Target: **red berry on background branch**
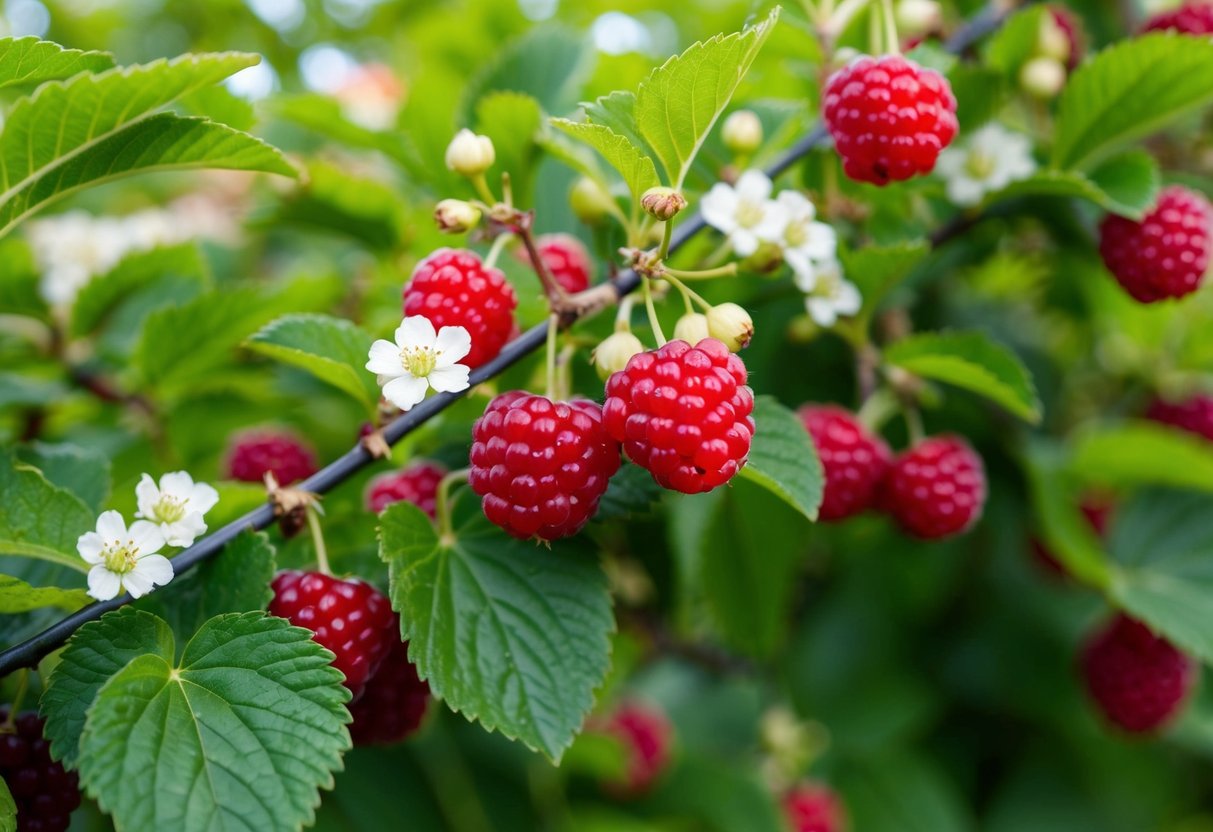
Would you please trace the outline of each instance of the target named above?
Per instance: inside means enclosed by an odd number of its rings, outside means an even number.
[[[1113,509],[1113,503],[1105,496],[1087,496],[1080,502],[1079,509],[1089,525],[1099,538],[1104,538]],[[1041,540],[1034,538],[1030,541],[1032,555],[1035,561],[1045,572],[1058,577],[1065,577],[1069,575],[1068,570],[1057,557]]]
[[[1213,221],[1213,209],[1203,196],[1180,186],[1171,186],[1162,190],[1155,206],[1140,222],[1110,214],[1100,224],[1100,253],[1106,266],[1120,284],[1134,299],[1144,303],[1185,296],[1198,288],[1209,266],[1211,225]]]
[[[536,240],[536,247],[548,270],[565,291],[571,293],[581,292],[588,288],[592,280],[593,262],[585,246],[578,238],[565,233],[539,235]],[[519,259],[525,263],[530,263],[530,257],[525,248],[519,248],[517,252]]]
[[[248,482],[262,483],[265,473],[272,473],[279,484],[285,486],[307,478],[316,472],[317,465],[314,453],[309,447],[292,435],[267,431],[241,434],[232,443],[226,455],[225,470],[227,478]]]
[[[485,266],[475,252],[443,248],[434,252],[418,263],[403,291],[403,316],[421,315],[430,320],[436,330],[446,326],[461,326],[467,329],[472,341],[471,351],[462,363],[473,369],[493,359],[515,332],[514,311],[518,303],[515,292],[500,270]]]
[[[378,513],[392,503],[406,501],[418,506],[432,518],[435,516],[436,501],[439,485],[447,472],[445,467],[437,463],[421,460],[412,463],[401,470],[383,473],[372,479],[367,488],[366,499],[368,510]]]
[[[603,407],[603,423],[611,437],[622,443],[628,459],[649,471],[660,486],[685,493],[703,493],[726,483],[746,463],[755,427],[752,416],[753,394],[747,385],[746,365],[721,342],[708,337],[693,347],[685,341],[673,340],[658,349],[633,356],[622,371],[613,374],[606,384],[607,399]]]
[[[806,404],[797,411],[813,440],[825,475],[825,487],[818,517],[824,521],[840,520],[854,515],[872,506],[880,483],[891,461],[891,452],[882,438],[869,432],[852,413],[838,406]]]
[[[825,122],[843,162],[844,171],[850,179],[882,185],[932,171],[939,154],[957,134],[956,102],[948,82],[942,75],[899,56],[870,57],[863,56],[833,74],[827,83],[823,107]]]
[[[1160,399],[1153,402],[1145,413],[1147,419],[1175,427],[1204,438],[1213,442],[1213,396],[1205,394],[1196,394],[1185,400],[1177,402],[1170,402]]]
[[[624,776],[621,780],[606,784],[611,791],[626,795],[635,795],[647,791],[669,766],[673,740],[673,727],[663,711],[652,705],[631,701],[621,704],[602,726],[604,731],[620,740],[625,745],[626,765]]]
[[[77,774],[65,770],[61,764],[52,760],[48,742],[43,736],[43,723],[36,713],[28,712],[15,717],[11,732],[0,728],[0,774],[12,794],[16,807],[16,832],[63,832],[70,826],[70,815],[81,803]],[[0,722],[8,722],[8,709],[0,709]]]
[[[355,745],[391,745],[402,741],[415,732],[422,723],[430,698],[430,690],[427,683],[419,679],[415,666],[408,659],[408,643],[397,638],[381,664],[366,685],[363,695],[349,706],[353,721],[350,727],[350,733]],[[398,635],[398,621],[393,622],[393,632]]]
[[[600,406],[582,398],[563,403],[521,391],[510,391],[494,398],[473,427],[469,480],[472,490],[481,497],[485,516],[515,538],[551,540],[575,535],[596,513],[599,501],[620,464],[619,445],[604,431]]]
[[[1142,28],[1143,32],[1171,30],[1190,35],[1213,35],[1213,3],[1206,0],[1190,0],[1178,8],[1162,12],[1149,18]]]
[[[926,438],[894,459],[881,485],[879,504],[907,533],[925,540],[943,539],[967,531],[981,516],[986,496],[986,480],[981,458],[963,438],[950,435]]]
[[[387,598],[370,584],[356,578],[340,579],[317,572],[287,570],[277,573],[271,585],[274,595],[268,607],[269,614],[288,619],[292,624],[312,630],[314,640],[336,654],[332,664],[346,676],[345,684],[356,700],[363,692],[365,686],[399,637],[396,617]]]
[[[1196,663],[1142,623],[1120,614],[1091,637],[1083,649],[1080,660],[1081,670],[1089,693],[1109,721],[1130,733],[1147,733],[1156,730],[1177,714],[1195,683],[1197,672]]]
[[[824,784],[813,782],[805,782],[794,787],[783,797],[782,804],[785,817],[792,832],[842,832],[846,827],[846,812],[841,800],[835,792]]]

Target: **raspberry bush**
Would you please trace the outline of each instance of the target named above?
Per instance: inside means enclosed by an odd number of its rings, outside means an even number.
[[[0,7],[0,830],[320,830],[842,832],[1062,830],[1193,832],[1213,825],[1207,770],[1213,702],[1200,676],[1213,651],[1213,339],[1207,283],[1213,227],[1213,6],[1206,2],[977,2],[909,0],[662,2],[235,3],[212,15],[176,3],[28,1]]]

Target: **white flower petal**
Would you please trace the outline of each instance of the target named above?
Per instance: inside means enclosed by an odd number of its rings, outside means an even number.
[[[948,194],[952,201],[961,206],[974,206],[982,200],[985,190],[983,183],[967,178],[955,178],[948,182]]]
[[[138,510],[135,515],[136,518],[147,518],[153,516],[155,508],[160,498],[160,491],[155,482],[149,474],[143,473],[140,481],[136,486],[136,493]]]
[[[121,582],[118,576],[111,572],[102,565],[92,566],[87,576],[88,584],[87,594],[99,601],[109,600],[116,597],[121,589]]]
[[[779,242],[783,237],[788,221],[786,209],[774,202],[768,202],[764,207],[764,211],[762,219],[750,229],[755,236],[766,242]]]
[[[135,579],[149,583],[148,589],[144,590],[142,594],[150,591],[151,585],[162,586],[170,582],[174,576],[174,569],[171,561],[160,555],[150,555],[139,559],[134,568],[126,577],[125,582],[128,590],[135,596],[135,592],[131,585],[131,580]]]
[[[862,295],[854,284],[844,280],[839,282],[834,302],[835,309],[841,315],[848,316],[853,315],[859,311],[862,305]]]
[[[163,494],[171,495],[179,500],[187,500],[195,484],[192,477],[187,471],[180,471],[163,474],[160,480],[160,489]]]
[[[759,239],[750,229],[739,229],[735,230],[731,236],[733,252],[740,257],[747,257],[755,253],[759,245]]]
[[[790,222],[812,221],[816,217],[815,207],[809,199],[798,191],[784,190],[778,194],[775,201],[784,208]]]
[[[447,366],[457,363],[467,356],[471,349],[471,338],[466,328],[459,326],[444,326],[439,332],[435,341],[435,349],[438,354],[436,366],[441,367]]]
[[[429,385],[426,379],[414,377],[410,374],[406,374],[387,383],[383,388],[383,394],[386,399],[401,410],[406,411],[424,399]]]
[[[187,547],[192,545],[196,538],[203,534],[207,530],[207,525],[204,521],[201,513],[191,512],[177,522],[162,524],[160,528],[164,535],[167,546]]]
[[[127,529],[125,521],[119,511],[109,510],[102,513],[97,519],[96,532],[107,542],[125,540],[127,536]]]
[[[128,532],[128,539],[133,541],[133,546],[140,557],[158,552],[165,544],[164,535],[159,525],[145,520],[137,520],[131,526]]]
[[[405,317],[395,332],[394,338],[399,348],[433,347],[437,336],[432,322],[422,315]]]
[[[723,233],[728,234],[737,227],[736,212],[738,201],[737,195],[731,187],[724,183],[717,183],[700,199],[700,211],[707,224]]]
[[[397,377],[404,372],[400,354],[401,348],[391,342],[380,339],[373,342],[368,355],[369,359],[365,366],[367,370],[381,376]]]
[[[837,250],[837,236],[835,231],[831,226],[818,222],[812,222],[809,227],[808,239],[801,248],[805,255],[812,259],[819,260],[830,260],[835,258]]]
[[[436,392],[459,392],[469,387],[469,368],[460,364],[455,364],[448,366],[435,368],[428,376],[428,383]]]
[[[187,510],[203,515],[212,509],[219,500],[219,494],[215,488],[205,483],[195,483],[188,496],[188,501],[186,505]]]
[[[83,534],[78,538],[77,545],[78,552],[86,563],[93,564],[101,563],[101,553],[105,543],[100,534],[91,531]]]
[[[812,296],[806,299],[806,307],[809,315],[819,326],[830,327],[836,322],[837,316],[833,303],[829,299]]]
[[[748,170],[737,179],[735,191],[742,200],[750,200],[756,202],[766,201],[770,196],[773,186],[771,180],[761,170]]]

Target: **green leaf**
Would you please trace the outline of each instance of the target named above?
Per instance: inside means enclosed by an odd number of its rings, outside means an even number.
[[[281,199],[275,211],[257,224],[268,229],[279,223],[299,224],[327,234],[344,233],[378,251],[390,252],[398,248],[409,232],[409,221],[397,191],[380,181],[352,175],[349,168],[314,159],[308,164],[306,182]]]
[[[1049,550],[1076,579],[1098,588],[1107,587],[1111,579],[1111,571],[1100,540],[1089,522],[1080,511],[1081,500],[1080,491],[1072,477],[1067,477],[1060,453],[1044,445],[1036,445],[1031,448],[1028,458],[1028,470],[1033,508],[1040,526],[1040,533]]]
[[[313,822],[321,788],[331,788],[344,751],[350,747],[345,702],[350,698],[339,671],[331,666],[332,654],[312,640],[310,631],[261,613],[223,615],[208,622],[186,647],[178,667],[161,651],[137,656],[103,685],[88,712],[77,761],[82,785],[120,829],[173,829],[189,832],[254,829],[269,832],[291,832]]]
[[[575,122],[564,119],[552,119],[551,123],[560,130],[594,148],[620,175],[632,194],[633,204],[637,206],[645,190],[661,185],[653,161],[639,148],[628,139],[604,126],[587,122]]]
[[[741,475],[770,491],[811,520],[816,520],[823,493],[823,471],[812,440],[799,417],[770,396],[760,396],[755,399],[753,415],[756,428],[748,461],[741,471]]]
[[[512,186],[526,199],[538,157],[538,138],[543,128],[543,115],[538,101],[526,94],[512,91],[497,91],[483,96],[475,107],[477,133],[489,136],[493,142],[496,153],[495,163],[486,174],[489,182],[500,182],[502,173],[510,173]]]
[[[899,341],[884,349],[884,359],[888,364],[899,367],[924,378],[949,383],[987,397],[1017,416],[1031,423],[1038,423],[1041,417],[1041,405],[1029,373],[1014,353],[979,332],[950,332],[916,335]]]
[[[130,253],[106,274],[96,276],[83,286],[73,303],[70,330],[72,335],[80,337],[96,331],[131,294],[159,279],[171,276],[184,276],[202,281],[206,278],[207,268],[196,244],[188,243]]]
[[[648,513],[666,492],[653,479],[649,472],[639,466],[626,464],[621,466],[617,473],[610,479],[607,490],[600,501],[598,510],[593,519],[595,523],[620,519]]]
[[[504,47],[500,53],[468,83],[461,110],[461,122],[466,125],[474,124],[476,108],[481,99],[493,92],[507,90],[525,94],[536,100],[546,113],[561,114],[570,110],[583,83],[592,69],[595,51],[587,46],[584,33],[562,25],[547,25],[533,28]]]
[[[381,515],[380,557],[389,564],[392,605],[400,613],[402,636],[410,642],[409,656],[433,690],[449,707],[556,760],[567,749],[593,703],[593,691],[602,683],[609,665],[609,635],[614,626],[605,578],[593,555],[564,540],[547,547],[510,538],[486,520],[474,500],[462,499],[462,519],[450,542],[440,540],[426,514],[409,503],[395,503]]]
[[[350,321],[323,315],[289,315],[271,322],[248,339],[244,346],[255,352],[301,368],[350,395],[373,412],[377,405],[380,393],[373,374],[365,369],[373,337]]]
[[[1213,596],[1213,499],[1209,495],[1167,490],[1144,491],[1118,511],[1109,543],[1112,554],[1118,565],[1110,590],[1111,597],[1132,616],[1144,621],[1186,651],[1196,655],[1204,662],[1213,662],[1213,618],[1209,614],[1210,600]]]
[[[635,104],[635,119],[638,130],[661,162],[672,188],[681,188],[697,152],[728,103],[774,27],[780,10],[776,6],[763,22],[740,33],[721,35],[696,44],[653,71],[639,87]]]
[[[870,757],[854,761],[837,774],[836,782],[843,795],[855,829],[865,832],[969,832],[975,827],[968,816],[957,788],[929,759],[904,751],[895,751],[876,758]]]
[[[0,554],[19,555],[44,560],[84,572],[88,569],[76,550],[78,536],[94,528],[95,514],[75,495],[50,483],[40,472],[24,463],[16,461],[10,453],[0,451],[0,535]]]
[[[270,586],[275,570],[275,550],[265,534],[249,530],[239,535],[226,545],[220,553],[185,575],[176,577],[170,584],[135,602],[137,607],[157,615],[169,623],[178,639],[183,643],[212,618],[221,614],[264,610],[273,596]]]
[[[1017,80],[1021,67],[1039,52],[1042,29],[1044,24],[1043,15],[1049,11],[1040,5],[1024,9],[1008,17],[1000,28],[989,40],[986,51],[986,61],[990,67],[1000,71],[1005,77]]]
[[[863,316],[871,316],[886,296],[926,257],[930,249],[924,241],[886,246],[866,246],[855,251],[842,247],[838,250],[846,278],[855,284],[860,291],[863,302]]]
[[[156,616],[128,607],[104,614],[99,620],[84,624],[70,639],[50,677],[47,688],[41,697],[40,710],[46,720],[45,735],[50,741],[53,756],[69,768],[75,768],[79,756],[81,736],[88,711],[101,687],[116,673],[141,654],[156,654],[167,660],[173,657],[173,635],[167,624]]]
[[[1207,440],[1175,428],[1151,422],[1142,421],[1107,427],[1096,427],[1081,434],[1074,443],[1070,469],[1088,482],[1115,487],[1155,485],[1213,491],[1213,448]]]
[[[1056,168],[1079,168],[1132,140],[1156,132],[1180,116],[1213,101],[1213,85],[1207,81],[1213,76],[1213,40],[1170,32],[1143,35],[1118,42],[1084,63],[1070,78],[1059,102],[1053,158]]]
[[[308,93],[309,94],[279,95],[267,100],[265,104],[269,112],[344,144],[354,147],[375,150],[406,166],[412,162],[399,135],[393,133],[370,130],[346,119],[340,103],[332,96]]]
[[[99,450],[68,444],[51,444],[37,442],[17,447],[15,453],[19,460],[38,469],[49,482],[76,495],[95,513],[99,514],[110,493],[111,467],[109,458]]]
[[[16,818],[17,808],[10,790],[3,778],[0,778],[0,832],[17,832],[17,823]]]
[[[583,102],[581,106],[588,121],[607,127],[613,132],[625,138],[647,155],[647,147],[638,132],[635,119],[636,99],[635,93],[628,91],[616,91],[599,97],[592,102]]]
[[[56,607],[72,613],[92,601],[84,590],[76,589],[63,589],[56,587],[35,587],[13,576],[0,574],[0,614],[14,614],[47,607]]]
[[[1086,175],[1077,171],[1041,170],[1026,179],[1013,182],[1005,188],[987,197],[986,204],[1005,199],[1033,195],[1069,197],[1087,200],[1108,211],[1131,218],[1140,218],[1154,203],[1160,183],[1160,177],[1157,164],[1153,157],[1143,151],[1133,150],[1108,160]]]
[[[87,52],[76,49],[67,49],[55,43],[31,37],[0,39],[0,88],[17,85],[31,85],[53,80],[67,78],[81,72],[101,72],[114,66],[113,56],[105,52]]]

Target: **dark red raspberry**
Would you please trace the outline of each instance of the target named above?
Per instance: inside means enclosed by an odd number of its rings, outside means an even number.
[[[673,340],[656,350],[633,355],[623,370],[612,374],[606,385],[607,398],[603,408],[603,423],[611,437],[622,443],[628,459],[649,471],[659,485],[685,493],[706,492],[729,481],[746,463],[754,431],[753,398],[743,361],[718,340],[707,337],[693,347],[683,340]]]
[[[387,598],[371,585],[357,578],[341,579],[315,572],[287,570],[278,573],[271,584],[274,594],[268,609],[270,614],[288,619],[292,624],[312,630],[314,640],[336,654],[332,664],[346,676],[345,683],[356,700],[362,693],[367,683],[399,637],[396,617]]]
[[[1142,623],[1119,613],[1114,619],[1090,638],[1081,654],[1081,670],[1089,693],[1109,721],[1131,733],[1149,733],[1160,727],[1180,710],[1196,679],[1197,664]]]
[[[929,540],[945,538],[966,531],[980,518],[986,497],[986,483],[982,460],[964,439],[948,435],[924,439],[894,459],[882,483],[878,500],[880,507],[891,515],[905,531],[914,536]]]
[[[1069,47],[1069,52],[1066,62],[1067,70],[1071,72],[1080,64],[1084,51],[1084,40],[1078,22],[1072,13],[1064,7],[1050,4],[1048,11],[1057,26],[1066,37]]]
[[[434,462],[416,461],[398,471],[384,473],[376,477],[370,482],[366,494],[366,502],[369,510],[376,513],[395,502],[406,501],[418,506],[432,518],[435,516],[435,505],[439,485],[447,472],[445,467]]]
[[[647,791],[668,767],[672,751],[673,728],[664,712],[654,706],[631,701],[622,704],[602,725],[602,730],[620,740],[625,747],[626,767],[622,779],[605,784],[609,790],[622,795],[634,795]]]
[[[784,813],[792,832],[841,832],[845,829],[846,815],[844,807],[840,799],[833,790],[821,783],[805,782],[796,786],[785,795],[782,802]]]
[[[511,391],[495,397],[473,427],[469,482],[473,491],[482,497],[482,508],[487,518],[516,538],[551,540],[575,535],[593,516],[610,480],[620,465],[619,445],[603,430],[601,407],[587,399],[558,402],[522,391]]]
[[[266,472],[272,472],[278,483],[284,486],[310,477],[317,469],[315,457],[311,449],[291,434],[271,432],[255,432],[240,435],[233,441],[226,455],[226,474],[228,478],[248,482],[261,483]]]
[[[890,463],[891,453],[883,439],[870,433],[850,412],[838,406],[806,404],[798,412],[813,440],[825,474],[825,487],[818,517],[824,521],[840,520],[862,512],[873,504],[879,485]]]
[[[1107,527],[1113,508],[1113,503],[1104,496],[1087,496],[1080,502],[1079,509],[1096,535],[1102,539],[1106,534]],[[1030,541],[1032,555],[1037,564],[1048,574],[1063,578],[1069,576],[1069,572],[1061,562],[1045,545],[1041,540],[1034,538]]]
[[[19,714],[10,730],[6,725],[9,713],[8,709],[0,709],[0,776],[8,786],[16,805],[16,827],[19,832],[63,832],[70,826],[70,815],[81,803],[77,774],[65,770],[61,764],[52,760],[47,740],[43,736],[43,722],[35,712]]]
[[[425,715],[430,698],[430,690],[427,683],[419,679],[416,669],[408,658],[408,643],[399,641],[397,637],[385,659],[368,682],[361,698],[348,706],[353,720],[349,731],[355,745],[389,745],[401,742],[417,730]],[[393,628],[398,637],[398,622],[394,621]]]
[[[1133,298],[1144,303],[1185,296],[1198,288],[1209,265],[1212,208],[1203,196],[1180,186],[1171,186],[1162,190],[1155,207],[1140,222],[1109,214],[1100,225],[1100,253],[1106,266],[1120,284]]]
[[[536,246],[548,270],[566,291],[572,293],[583,291],[589,287],[593,270],[593,263],[588,251],[579,239],[569,234],[558,233],[538,236]],[[520,248],[517,253],[522,262],[529,264],[530,258],[525,248]]]
[[[1177,402],[1168,402],[1161,399],[1154,401],[1147,410],[1146,419],[1173,426],[1213,442],[1213,395],[1197,394],[1183,401]]]
[[[485,266],[475,252],[443,248],[420,260],[403,290],[403,312],[405,316],[421,315],[430,320],[436,330],[444,326],[462,326],[468,330],[472,343],[470,352],[462,363],[474,369],[486,363],[496,356],[515,330],[514,313],[517,303],[516,293],[500,270]]]
[[[852,179],[882,185],[932,171],[939,154],[953,139],[957,132],[956,101],[947,80],[936,71],[923,68],[901,56],[861,57],[832,75],[827,83],[824,105],[824,119],[842,160],[846,175]]]
[[[1202,36],[1213,35],[1213,4],[1204,0],[1196,0],[1192,2],[1187,2],[1178,8],[1160,13],[1148,19],[1142,28],[1142,32],[1173,30],[1185,34]]]

